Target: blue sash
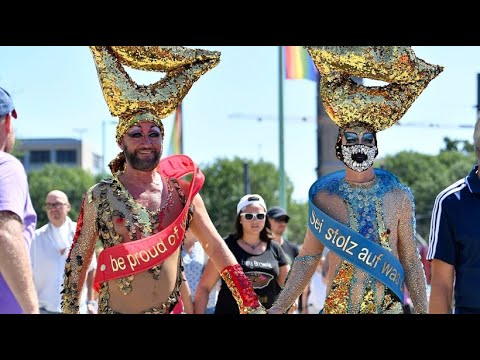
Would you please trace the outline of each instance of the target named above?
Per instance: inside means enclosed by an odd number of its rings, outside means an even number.
[[[315,187],[315,183],[310,189],[309,194],[309,211],[308,224],[309,228],[316,238],[327,248],[373,277],[392,290],[403,304],[404,298],[403,287],[404,289],[404,273],[402,265],[396,257],[386,249],[324,213],[313,203],[313,199]]]

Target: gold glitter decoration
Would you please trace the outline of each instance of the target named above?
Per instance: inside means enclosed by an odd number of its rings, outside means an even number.
[[[126,130],[141,119],[145,118],[159,125],[162,119],[168,116],[176,109],[190,89],[194,82],[209,70],[216,66],[220,60],[220,53],[215,51],[208,51],[201,49],[193,49],[177,46],[121,46],[117,47],[103,46],[90,46],[94,58],[104,97],[112,115],[119,117],[120,123],[128,124],[117,127],[117,141],[121,138]],[[123,66],[127,66],[141,70],[165,72],[165,77],[158,81],[147,86],[136,84],[127,73]]]
[[[74,314],[79,313],[79,304],[81,291],[85,282],[88,268],[93,256],[97,238],[95,234],[97,233],[96,223],[94,217],[94,203],[87,201],[89,194],[83,199],[83,225],[79,235],[72,247],[69,256],[66,261],[64,276],[63,290],[61,292],[62,296],[61,305],[63,313],[70,313]]]
[[[233,296],[237,303],[239,310],[239,314],[265,314],[266,310],[264,306],[258,301],[259,306],[255,307],[248,305],[251,304],[253,299],[250,298],[245,301],[245,303],[240,291],[244,291],[244,289],[239,289],[236,284],[232,276],[232,275],[228,269],[224,269],[220,274],[222,279],[223,279],[230,290]],[[253,291],[253,287],[250,291],[254,294],[254,298],[258,300],[257,296]],[[238,267],[241,267],[238,264],[236,271],[238,271]]]
[[[355,268],[352,264],[344,260],[332,283],[330,291],[325,300],[323,312],[325,314],[345,314],[349,312],[350,284],[354,276]]]
[[[426,63],[424,60],[417,58],[410,46],[307,46],[306,48],[319,71],[323,75],[336,71],[352,76],[402,84],[425,80],[429,81],[436,77],[443,69],[443,67]]]
[[[390,127],[401,118],[430,82],[434,78],[444,69],[440,66],[432,65],[416,57],[411,47],[365,46],[348,47],[330,46],[320,46],[318,47],[306,47],[321,75],[321,95],[324,107],[330,118],[341,128],[346,128],[355,123],[362,122],[369,125],[377,132]],[[389,82],[389,85],[368,87],[358,84],[350,78],[353,76]]]

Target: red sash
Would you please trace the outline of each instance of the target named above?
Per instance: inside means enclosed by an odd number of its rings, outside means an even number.
[[[184,312],[184,305],[180,294],[177,304],[174,307],[169,314],[183,314]]]
[[[188,157],[184,155],[172,155],[161,160],[157,168],[159,173],[169,178],[174,178],[178,179],[192,172],[193,174],[186,203],[180,215],[168,226],[160,232],[140,240],[119,244],[104,250],[99,254],[97,269],[94,281],[94,287],[97,292],[100,288],[100,284],[106,281],[127,276],[145,271],[161,263],[173,253],[177,250],[183,240],[189,208],[194,196],[198,193],[203,185],[205,179],[203,174],[196,164]]]

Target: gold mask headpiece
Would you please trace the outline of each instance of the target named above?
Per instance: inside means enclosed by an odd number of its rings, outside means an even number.
[[[444,69],[440,66],[429,64],[416,57],[411,47],[405,46],[311,46],[306,48],[321,75],[321,95],[323,104],[328,115],[340,128],[346,128],[356,123],[365,123],[377,132],[390,127],[400,119],[429,83],[433,79]],[[388,82],[388,85],[367,87],[356,83],[350,77],[352,76]]]
[[[181,102],[195,81],[220,62],[220,52],[198,49],[193,49],[177,46],[90,46],[94,58],[103,94],[112,115],[119,117],[116,134],[116,140],[119,141],[130,127],[142,121],[153,121],[163,131],[163,126],[161,120],[171,114]],[[147,86],[136,84],[122,66],[127,66],[139,70],[165,72],[166,76],[157,82]]]

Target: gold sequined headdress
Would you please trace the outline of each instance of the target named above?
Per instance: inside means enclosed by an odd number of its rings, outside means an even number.
[[[119,117],[116,134],[117,143],[130,127],[142,121],[153,121],[163,131],[163,126],[161,120],[171,114],[181,102],[195,81],[220,62],[220,53],[215,51],[208,51],[201,49],[193,49],[177,46],[90,46],[94,58],[104,97],[112,115]],[[157,82],[147,86],[136,84],[127,73],[123,66],[128,66],[134,69],[161,72],[165,72],[166,76]]]
[[[310,46],[306,48],[321,75],[321,98],[326,111],[332,120],[341,128],[346,128],[356,123],[364,123],[377,132],[388,128],[397,122],[426,87],[444,68],[440,66],[429,64],[416,57],[410,46]],[[383,81],[389,85],[367,87],[352,81],[351,76]]]

